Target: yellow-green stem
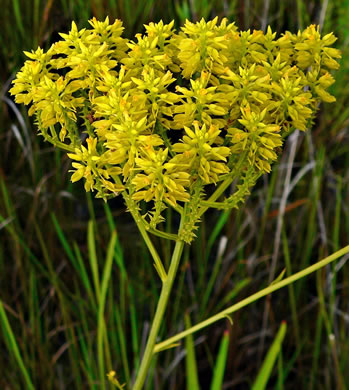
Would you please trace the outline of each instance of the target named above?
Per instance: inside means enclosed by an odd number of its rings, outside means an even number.
[[[167,276],[162,262],[146,230],[143,222],[142,221],[138,221],[138,219],[134,218],[136,222],[138,228],[151,254],[154,261],[154,265],[163,283],[166,280]]]
[[[141,390],[145,382],[151,361],[154,354],[154,348],[156,340],[167,304],[171,290],[177,271],[184,245],[184,242],[179,240],[176,243],[172,257],[166,280],[163,283],[161,292],[157,307],[145,349],[135,383],[132,389],[135,390]]]
[[[151,254],[154,261],[154,266],[163,283],[167,277],[165,269],[159,255],[156,250],[149,236],[145,226],[144,222],[136,209],[133,204],[128,194],[127,195],[124,191],[123,196],[127,206],[132,215],[135,222]],[[121,183],[120,179],[118,179],[117,183]]]
[[[199,217],[205,213],[210,206],[209,204],[210,202],[214,202],[220,197],[233,181],[240,174],[246,155],[247,157],[247,152],[244,152],[241,156],[236,166],[236,168],[233,175],[231,175],[224,180],[218,187],[210,197],[207,201],[206,204],[201,207],[199,211]]]
[[[160,343],[156,344],[154,351],[155,353],[167,348],[189,335],[198,331],[212,324],[217,321],[227,317],[234,312],[277,290],[290,284],[314,272],[330,263],[349,252],[349,245],[311,266],[279,282],[272,284],[268,287],[233,305],[219,313],[200,323]]]
[[[207,202],[213,202],[217,200],[224,192],[229,186],[233,181],[233,177],[229,177],[223,181],[211,196],[208,200]],[[200,216],[206,212],[209,207],[210,206],[204,206],[200,208],[199,212],[199,216]]]

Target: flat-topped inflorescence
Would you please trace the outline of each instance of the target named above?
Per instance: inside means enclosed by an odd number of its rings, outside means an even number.
[[[265,34],[261,31],[239,31],[235,25],[224,19],[218,25],[218,19],[193,23],[187,21],[178,34],[174,29],[173,24],[149,23],[144,35],[137,34],[134,41],[122,38],[122,22],[117,20],[111,25],[108,18],[104,22],[90,21],[91,29],[78,30],[74,22],[70,34],[61,34],[62,40],[53,44],[45,53],[41,48],[26,54],[29,58],[17,75],[11,93],[16,96],[16,102],[30,105],[29,114],[35,116],[39,130],[46,140],[67,151],[73,162],[72,182],[85,178],[85,191],[96,191],[97,196],[106,199],[122,193],[129,208],[139,209],[137,205],[140,201],[151,202],[154,209],[145,219],[153,227],[162,220],[161,213],[168,204],[180,211],[182,206],[195,198],[196,209],[209,206],[227,208],[237,204],[248,193],[248,189],[262,173],[268,172],[282,150],[283,139],[294,129],[305,130],[310,126],[320,102],[331,102],[336,100],[325,90],[335,81],[328,71],[338,68],[339,50],[329,47],[337,40],[332,33],[321,37],[318,27],[313,25],[295,34],[287,32],[278,38],[269,27]],[[241,197],[218,202],[207,203],[205,187],[237,179]]]

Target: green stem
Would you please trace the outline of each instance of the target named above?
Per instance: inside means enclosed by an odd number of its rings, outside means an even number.
[[[198,216],[199,217],[205,213],[210,206],[210,203],[215,204],[215,201],[220,197],[233,181],[241,172],[242,166],[243,168],[243,163],[247,154],[245,151],[241,156],[232,175],[229,175],[219,186],[201,208],[199,211]],[[212,206],[215,207],[217,206]]]
[[[51,131],[54,136],[49,136],[46,132],[46,136],[45,139],[52,144],[57,147],[61,149],[65,150],[69,152],[74,152],[74,147],[71,146],[64,143],[59,140],[55,130],[54,127],[55,126],[50,126]]]
[[[264,289],[237,303],[204,321],[162,342],[155,345],[154,351],[155,353],[167,348],[185,337],[202,329],[210,325],[219,320],[226,318],[231,314],[263,297],[304,277],[320,269],[349,252],[349,244],[347,246],[329,256],[313,265],[308,267],[301,271],[277,283],[271,285]]]
[[[165,269],[159,255],[156,250],[151,240],[145,227],[145,224],[142,218],[133,203],[130,199],[129,195],[127,195],[124,190],[123,195],[126,204],[133,217],[134,221],[135,221],[140,232],[153,258],[155,268],[159,275],[163,283],[166,280],[167,276]]]
[[[213,202],[206,200],[208,201],[203,200],[202,202],[201,200],[201,204],[206,207],[211,208],[224,209],[228,209],[229,207],[226,203],[222,202]]]
[[[233,177],[229,177],[223,181],[211,196],[206,202],[214,202],[220,197],[233,181]],[[199,217],[206,212],[209,207],[210,206],[203,206],[199,211]]]
[[[175,246],[170,265],[167,277],[163,283],[161,292],[156,311],[144,353],[136,380],[132,390],[141,390],[146,379],[150,364],[154,354],[154,348],[157,337],[171,290],[177,271],[184,245],[183,241],[178,240]]]
[[[142,220],[134,216],[134,219],[146,245],[147,245],[148,249],[153,257],[154,263],[155,268],[159,275],[163,283],[167,278],[166,272],[165,270],[162,262],[149,236],[145,228],[144,224]]]
[[[164,238],[168,240],[177,241],[178,239],[178,235],[158,230],[158,229],[151,228],[147,231],[150,233],[159,237]]]

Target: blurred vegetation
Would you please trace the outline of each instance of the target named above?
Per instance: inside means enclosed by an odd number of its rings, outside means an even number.
[[[36,130],[23,107],[16,106],[7,93],[11,80],[24,61],[23,50],[30,50],[38,45],[46,48],[58,38],[58,32],[67,32],[73,19],[81,29],[92,16],[123,19],[127,37],[143,31],[143,24],[161,19],[168,22],[174,18],[177,27],[187,18],[191,20],[226,16],[242,29],[264,29],[268,24],[279,33],[289,30],[293,32],[312,23],[320,24],[324,34],[333,31],[338,37],[337,47],[344,53],[331,93],[337,97],[336,103],[321,108],[312,132],[289,139],[283,158],[272,173],[261,180],[245,205],[238,211],[212,212],[205,217],[195,243],[186,250],[162,332],[163,338],[186,328],[189,320],[193,324],[267,285],[285,269],[287,275],[317,261],[348,243],[349,229],[349,146],[348,137],[349,99],[348,81],[349,0],[315,1],[238,0],[234,1],[202,0],[169,1],[161,0],[69,0],[1,0],[0,66],[1,88],[0,134],[1,140],[0,171],[0,389],[110,389],[105,373],[114,369],[121,383],[130,382],[142,350],[158,296],[160,284],[150,258],[130,217],[119,198],[106,204],[85,194],[83,185],[70,185],[70,162],[35,134]],[[265,366],[267,351],[274,352],[267,389],[344,389],[349,386],[349,268],[344,257],[338,263],[234,314],[232,326],[228,320],[197,334],[176,348],[161,353],[149,377],[147,389],[184,389],[187,382],[208,390],[210,383],[218,389],[246,389],[262,381],[260,368]],[[170,245],[153,238],[165,262],[169,261]],[[284,319],[288,325],[282,344],[277,333]],[[173,221],[169,212],[164,229],[169,229]],[[186,366],[192,377],[186,378]]]

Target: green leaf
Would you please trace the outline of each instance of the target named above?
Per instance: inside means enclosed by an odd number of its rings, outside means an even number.
[[[24,378],[26,385],[27,390],[35,390],[32,381],[22,359],[21,354],[19,349],[14,335],[10,325],[5,311],[3,305],[2,301],[0,301],[0,321],[7,344],[9,352],[13,355],[15,359]]]
[[[286,269],[285,267],[282,271],[274,281],[271,281],[273,282],[269,285],[272,285],[281,281],[283,278],[285,274],[286,270]]]
[[[112,267],[116,241],[116,232],[113,232],[109,243],[105,263],[100,290],[99,299],[98,315],[97,336],[97,348],[99,371],[100,377],[102,384],[102,388],[105,388],[104,380],[105,376],[104,357],[104,351],[103,347],[106,347],[103,342],[103,337],[107,338],[106,337],[106,326],[104,318],[104,314],[106,298],[108,290],[109,281],[111,277]]]
[[[225,331],[222,338],[220,346],[216,363],[214,368],[213,377],[210,389],[213,390],[221,390],[224,378],[224,374],[226,367],[228,354],[229,340],[229,332]]]
[[[283,340],[286,333],[287,326],[286,322],[282,322],[282,323],[272,345],[271,346],[264,361],[252,388],[252,390],[264,390],[272,373],[272,370],[275,363],[276,359],[280,352]]]
[[[194,390],[200,390],[197,368],[195,353],[195,348],[192,334],[186,337],[186,369],[187,389]],[[191,327],[190,317],[186,313],[185,318],[186,327],[189,328]]]
[[[90,220],[88,223],[88,245],[89,259],[93,277],[96,293],[97,301],[99,301],[100,297],[100,284],[99,279],[98,262],[97,258],[95,241],[94,230],[93,221]]]

